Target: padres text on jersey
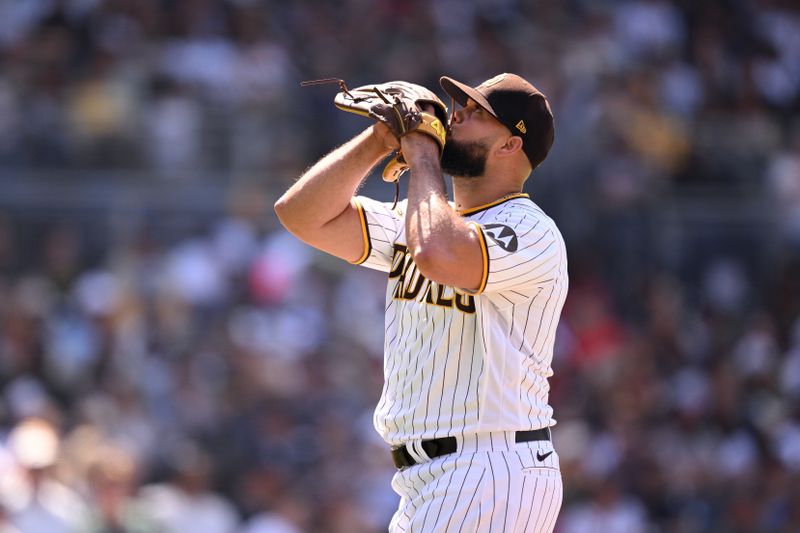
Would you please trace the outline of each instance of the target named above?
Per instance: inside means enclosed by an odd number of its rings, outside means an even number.
[[[358,196],[356,200],[364,234],[365,250],[358,263],[387,273],[384,388],[373,419],[377,430],[390,445],[452,435],[546,427],[554,424],[548,398],[555,330],[567,292],[568,283],[565,244],[554,222],[523,193],[460,213],[478,228],[482,238],[484,274],[480,289],[474,293],[460,288],[444,286],[425,278],[417,269],[406,246],[404,217],[406,202],[400,202],[394,211],[389,204]]]

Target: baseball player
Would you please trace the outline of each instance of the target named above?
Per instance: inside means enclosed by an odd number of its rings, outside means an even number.
[[[398,469],[391,484],[402,499],[389,527],[390,531],[439,532],[552,532],[563,499],[558,455],[554,450],[549,429],[555,422],[547,399],[555,332],[568,287],[565,245],[556,224],[521,190],[528,175],[545,159],[554,139],[553,118],[546,97],[526,80],[514,74],[500,74],[474,88],[448,77],[441,77],[442,88],[462,107],[452,115],[443,138],[421,128],[417,112],[430,116],[431,104],[417,101],[417,109],[392,114],[386,105],[370,112],[376,123],[317,162],[276,203],[276,212],[287,229],[312,246],[349,261],[386,272],[388,281],[386,296],[384,386],[374,417],[374,425],[384,440]],[[355,195],[359,185],[373,167],[398,149],[401,161],[409,170],[408,198],[394,205]],[[443,174],[451,175],[455,201],[448,202]],[[397,126],[388,116],[412,118]]]

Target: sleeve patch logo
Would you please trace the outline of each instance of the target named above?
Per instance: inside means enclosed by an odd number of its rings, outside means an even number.
[[[508,252],[515,252],[518,247],[518,239],[513,229],[508,226],[500,224],[489,224],[484,226],[485,233],[497,244],[504,250]]]

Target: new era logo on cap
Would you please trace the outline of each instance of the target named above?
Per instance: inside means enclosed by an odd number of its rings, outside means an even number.
[[[481,85],[486,87],[490,87],[499,83],[506,79],[508,75],[507,73],[503,73],[503,74],[496,75],[496,76],[482,83]]]
[[[441,87],[460,104],[466,107],[468,99],[472,99],[479,105],[488,111],[510,130],[523,139],[523,149],[531,164],[532,168],[536,168],[545,158],[551,147],[554,139],[554,124],[552,112],[544,94],[518,75],[509,73],[504,73],[493,77],[474,88],[445,76],[440,79]]]

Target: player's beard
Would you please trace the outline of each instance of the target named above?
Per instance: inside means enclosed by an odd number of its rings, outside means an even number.
[[[484,175],[489,149],[485,142],[479,141],[459,141],[449,138],[446,143],[441,158],[441,166],[443,173],[456,177],[467,178],[476,178]]]

